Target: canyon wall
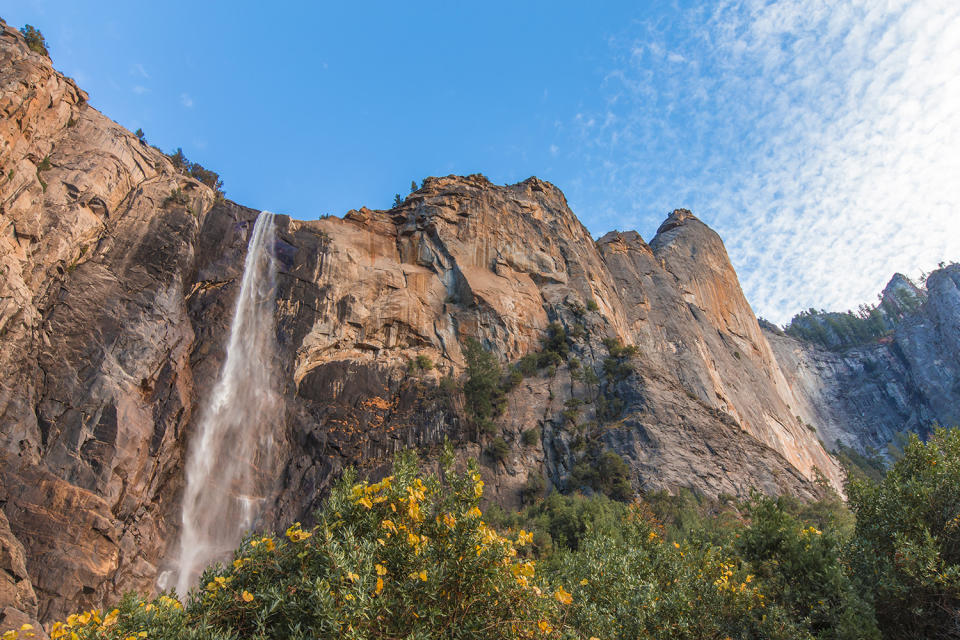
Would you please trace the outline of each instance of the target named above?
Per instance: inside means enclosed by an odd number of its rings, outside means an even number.
[[[687,210],[673,211],[648,245],[636,232],[611,232],[595,242],[555,186],[535,178],[503,187],[476,176],[431,178],[391,211],[359,209],[310,222],[277,216],[277,345],[284,419],[269,425],[285,464],[258,526],[268,529],[305,521],[344,467],[357,464],[365,475],[383,474],[394,452],[413,446],[428,460],[448,438],[461,456],[481,459],[488,500],[516,507],[525,488],[592,491],[575,471],[613,451],[625,462],[631,493],[686,487],[711,495],[746,496],[752,489],[812,498],[823,494],[825,481],[840,489],[843,475],[807,423],[846,442],[879,442],[888,436],[844,404],[843,380],[856,373],[859,354],[845,358],[760,330],[719,237]],[[185,451],[198,415],[220,370],[249,235],[258,212],[229,201],[176,169],[168,157],[94,110],[77,84],[54,71],[48,58],[30,51],[17,31],[0,23],[0,477],[0,631],[25,620],[50,621],[79,609],[115,602],[126,589],[151,590],[176,546]],[[506,367],[543,348],[542,341],[561,327],[566,337],[564,357],[515,381],[490,429],[479,434],[464,408],[465,341],[474,337]],[[934,344],[927,329],[902,327],[904,356],[939,372],[946,357],[957,363],[958,279],[944,273],[942,303],[925,321],[945,330]],[[913,416],[897,353],[876,386],[887,402]],[[912,424],[921,425],[944,407],[922,404]],[[928,404],[953,377],[927,385]],[[503,440],[507,453],[491,457],[490,444]],[[431,367],[410,366],[420,355]]]

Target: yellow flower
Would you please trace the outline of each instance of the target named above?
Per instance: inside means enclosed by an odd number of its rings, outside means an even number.
[[[420,541],[419,535],[412,533],[408,533],[407,539],[409,546],[416,546]]]
[[[20,630],[23,631],[28,631],[33,630],[33,626],[32,625],[28,623],[24,623],[23,625],[22,623]]]
[[[356,502],[358,504],[363,505],[368,509],[372,509],[373,503],[369,497],[364,496]]]
[[[252,602],[254,599],[254,595],[249,592],[245,590],[241,593],[241,598],[246,602]]]
[[[2,640],[16,640],[18,633],[14,630],[10,630],[2,634]]]
[[[581,579],[579,583],[580,586],[586,586],[589,582],[588,580],[584,578],[585,579]]]
[[[443,516],[443,521],[446,526],[451,529],[455,528],[456,523],[456,519],[449,513],[445,513]]]
[[[482,517],[482,513],[478,507],[474,506],[465,514],[469,517],[473,517],[477,518]]]
[[[427,573],[425,570],[421,570],[418,575],[420,579],[420,580],[425,582],[428,580]]]
[[[524,530],[522,528],[518,534],[516,545],[521,546],[526,544],[531,543],[533,538],[532,533],[527,532]]]
[[[546,634],[551,632],[552,627],[546,620],[542,620],[538,622],[538,627],[542,633]]]
[[[354,600],[354,596],[350,594],[345,594],[344,596],[345,600],[352,601],[350,600]]]
[[[375,567],[376,572],[378,576],[382,576],[386,574],[387,570],[384,566],[380,564],[376,564]]]
[[[561,586],[554,592],[554,596],[556,600],[562,604],[567,605],[572,604],[572,595],[568,592]]]
[[[263,537],[261,543],[266,547],[267,551],[272,552],[275,548],[275,544],[272,538],[268,537]]]
[[[149,634],[145,631],[140,631],[137,635],[142,638],[146,638],[148,635]]]
[[[378,576],[376,584],[375,593],[377,595],[379,595],[382,591],[384,586],[384,582],[382,578]]]
[[[293,542],[299,542],[312,536],[312,533],[303,531],[300,527],[300,523],[297,522],[286,530],[286,536]]]
[[[359,577],[356,573],[348,572],[346,577],[352,582],[356,582],[359,578]]]

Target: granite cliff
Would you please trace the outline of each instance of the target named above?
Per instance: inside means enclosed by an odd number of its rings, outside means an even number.
[[[806,423],[816,428],[823,442],[832,448],[839,443],[863,453],[887,455],[887,446],[905,432],[928,433],[933,425],[957,426],[960,422],[960,265],[950,264],[930,273],[922,290],[900,274],[895,274],[883,292],[879,309],[892,309],[898,313],[885,312],[884,331],[880,338],[861,344],[830,349],[768,329],[764,332],[797,400],[797,411]]]
[[[429,178],[393,210],[360,209],[312,222],[278,216],[277,344],[285,419],[262,427],[273,431],[285,463],[259,526],[271,528],[306,519],[340,471],[350,464],[376,476],[398,450],[415,446],[429,457],[446,438],[455,443],[459,456],[481,458],[490,500],[516,506],[524,489],[592,490],[575,471],[612,451],[625,463],[631,492],[688,487],[709,495],[785,492],[808,498],[842,485],[842,472],[805,423],[859,442],[885,438],[847,408],[841,380],[856,370],[858,354],[845,359],[761,330],[718,236],[687,210],[673,211],[648,245],[636,232],[612,232],[595,242],[555,186],[535,178],[503,187],[477,176]],[[169,158],[90,107],[85,93],[29,48],[15,30],[0,22],[0,548],[0,630],[27,620],[49,621],[78,609],[114,601],[127,589],[151,590],[176,544],[185,452],[200,409],[223,362],[227,332],[255,211],[222,199],[211,188],[178,171]],[[463,405],[464,340],[476,338],[506,366],[542,350],[543,340],[563,329],[565,357],[516,380],[490,430],[478,434]],[[904,346],[918,364],[938,368],[933,352],[957,361],[958,281],[949,269],[943,275],[941,303],[920,321],[942,328],[938,344],[903,324]],[[908,427],[947,412],[931,403],[947,379],[939,377]],[[884,393],[896,404],[902,371],[892,359]],[[493,441],[505,443],[506,453],[488,454]],[[433,367],[410,367],[420,356]]]

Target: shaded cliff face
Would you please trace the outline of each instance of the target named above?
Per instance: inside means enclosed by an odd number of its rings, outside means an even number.
[[[280,264],[276,313],[284,420],[260,428],[273,430],[285,464],[260,526],[268,528],[306,519],[340,471],[351,463],[376,476],[398,450],[414,446],[429,455],[448,437],[461,455],[481,458],[490,499],[513,506],[529,477],[541,475],[560,491],[581,489],[574,470],[613,450],[626,462],[634,491],[692,487],[708,494],[745,495],[751,488],[814,497],[816,469],[838,485],[839,472],[811,432],[797,423],[795,389],[788,384],[742,293],[719,237],[688,212],[675,211],[648,246],[636,233],[610,234],[595,243],[554,186],[534,178],[509,186],[494,186],[481,176],[432,178],[392,211],[366,209],[307,223],[278,216],[275,253]],[[249,235],[257,212],[222,200],[201,184],[176,172],[167,158],[88,106],[85,94],[4,24],[0,40],[0,270],[0,507],[0,627],[24,618],[47,620],[115,600],[126,589],[149,590],[176,545],[183,458],[195,419],[220,370]],[[477,438],[462,411],[463,339],[476,337],[505,364],[538,350],[551,322],[565,326],[572,358],[527,377],[509,392],[493,433]],[[509,444],[506,458],[496,462],[483,452],[495,436]],[[421,355],[437,365],[429,371],[411,372],[407,363]],[[525,444],[521,433],[539,427],[540,441]],[[167,200],[174,188],[188,195],[186,205]],[[637,346],[636,355],[619,353],[617,344]]]
[[[949,427],[960,424],[960,299],[960,265],[949,265],[930,274],[926,282],[926,291],[922,292],[900,275],[895,275],[884,291],[883,301],[908,299],[915,302],[901,311],[890,335],[870,344],[838,351],[828,351],[815,345],[771,332],[764,332],[798,400],[798,410],[806,422],[816,427],[823,441],[832,447],[837,441],[864,453],[870,448],[885,453],[887,444],[900,432],[909,431],[926,434],[934,423]]]

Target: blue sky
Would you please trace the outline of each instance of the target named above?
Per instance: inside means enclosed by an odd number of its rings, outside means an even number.
[[[915,276],[943,261],[960,260],[960,4],[950,0],[781,0],[697,3],[581,2],[439,3],[52,2],[27,0],[0,11],[11,25],[33,24],[44,32],[56,67],[82,84],[95,107],[132,130],[142,126],[149,141],[168,151],[180,145],[190,158],[222,173],[228,197],[243,204],[309,219],[362,206],[384,207],[424,176],[482,172],[499,184],[538,175],[563,189],[574,211],[596,237],[611,229],[637,229],[648,240],[671,209],[687,206],[722,235],[750,302],[758,313],[780,323],[807,306],[843,309],[872,300],[894,270]]]

